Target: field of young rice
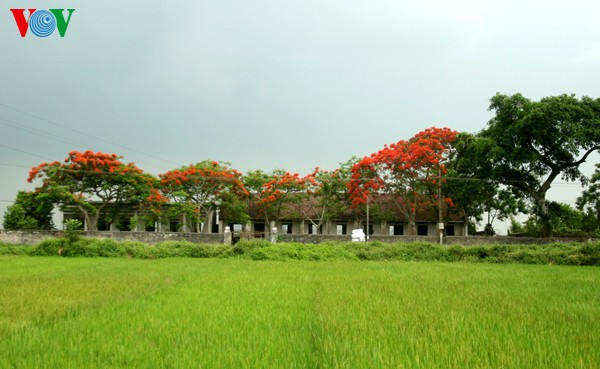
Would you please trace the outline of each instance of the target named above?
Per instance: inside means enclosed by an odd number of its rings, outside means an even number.
[[[318,262],[262,262],[234,259],[200,259],[174,258],[153,260],[0,256],[0,368],[363,368],[600,368],[600,268],[563,266],[465,263],[369,262],[346,261]]]

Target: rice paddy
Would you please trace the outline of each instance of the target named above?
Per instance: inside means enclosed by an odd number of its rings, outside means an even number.
[[[336,261],[328,262],[259,262],[235,259],[199,259],[175,258],[154,260],[1,256],[0,264],[0,368],[516,368],[599,368],[600,361],[600,269],[596,267],[465,263],[379,262]]]

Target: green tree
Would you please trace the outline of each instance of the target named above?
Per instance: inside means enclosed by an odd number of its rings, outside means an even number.
[[[38,229],[38,225],[36,220],[30,216],[27,215],[25,210],[22,205],[18,204],[13,204],[5,210],[3,225],[4,230],[31,230]]]
[[[527,212],[526,205],[523,199],[523,195],[517,192],[508,190],[505,186],[499,185],[495,182],[481,177],[471,159],[465,152],[470,149],[476,139],[474,135],[467,133],[460,133],[453,144],[454,148],[448,164],[448,177],[444,189],[448,196],[453,199],[455,206],[463,210],[466,219],[475,224],[481,222],[486,216],[485,230],[490,235],[494,234],[493,226],[494,220],[504,220],[511,216]]]
[[[600,99],[585,97],[579,99],[572,95],[564,95],[543,98],[539,101],[532,101],[519,94],[510,96],[498,94],[491,99],[490,109],[496,114],[489,122],[487,128],[478,133],[463,152],[463,160],[471,163],[474,172],[479,178],[492,180],[524,195],[531,200],[535,214],[539,219],[541,236],[546,237],[552,235],[552,227],[546,202],[546,195],[554,180],[559,177],[566,181],[585,180],[584,176],[579,169],[580,164],[584,163],[590,154],[600,148]]]
[[[19,191],[16,197],[15,203],[7,208],[4,217],[3,227],[8,230],[33,229],[49,230],[54,228],[52,217],[54,206],[52,200],[46,193]]]
[[[585,230],[585,222],[586,214],[579,210],[578,210],[567,204],[550,201],[548,204],[548,209],[552,228],[555,234],[561,236],[580,236],[586,233]]]
[[[590,223],[587,214],[567,204],[550,201],[547,204],[549,221],[553,231],[554,236],[564,237],[568,237],[590,235],[594,233],[593,229],[589,228]],[[534,216],[530,216],[526,221],[523,229],[525,235],[532,236],[539,235],[542,225],[539,217]]]
[[[596,234],[600,231],[600,164],[596,164],[596,169],[589,182],[587,189],[583,191],[581,196],[577,198],[576,207],[581,211],[585,213],[584,225],[583,227],[586,232]]]

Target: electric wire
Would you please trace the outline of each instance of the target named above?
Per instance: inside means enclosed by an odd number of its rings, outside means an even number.
[[[151,154],[143,152],[139,150],[120,144],[107,140],[98,136],[93,135],[67,126],[54,121],[22,110],[8,105],[0,102],[0,106],[5,108],[47,123],[78,134],[90,138],[94,139],[107,144],[127,150],[145,156],[161,161],[170,165],[179,165],[173,162]]]
[[[103,151],[96,146],[92,145],[85,144],[74,140],[70,140],[51,133],[46,132],[42,130],[20,124],[16,122],[2,118],[0,118],[0,124],[14,128],[28,133],[37,135],[45,138],[49,138],[60,142],[75,146],[84,147],[87,149],[94,149],[97,151]],[[167,168],[164,165],[144,159],[143,158],[140,162],[149,164],[157,168]]]
[[[68,140],[62,137],[42,131],[42,130],[32,128],[4,118],[0,118],[0,124],[18,129],[22,131],[34,134],[43,137],[48,138],[65,143],[72,145],[80,145],[80,143],[74,141]]]
[[[4,144],[0,143],[0,147],[4,147],[5,148],[13,151],[22,153],[26,154],[43,159],[44,160],[48,160],[47,157],[46,157],[33,153],[23,150],[12,147]]]

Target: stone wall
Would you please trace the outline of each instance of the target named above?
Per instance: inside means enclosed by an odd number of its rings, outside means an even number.
[[[571,242],[587,242],[591,240],[584,238],[537,238],[519,237],[497,236],[492,237],[478,236],[453,236],[451,237],[444,237],[443,244],[450,245],[461,245],[468,246],[498,244],[541,244]],[[283,234],[277,236],[278,241],[283,242],[316,243],[320,243],[332,241],[346,242],[351,241],[350,235],[315,235],[307,234],[303,235]],[[370,236],[370,241],[378,241],[386,243],[403,243],[416,242],[439,243],[439,236],[374,236]]]
[[[138,241],[150,244],[156,244],[161,242],[174,240],[179,241],[183,240],[198,243],[223,243],[224,239],[224,234],[218,234],[189,233],[169,232],[142,232],[99,231],[95,232],[81,232],[84,237],[105,238],[110,238],[119,241]],[[0,242],[12,244],[34,244],[40,242],[46,238],[59,237],[63,235],[63,231],[12,231],[0,230]]]
[[[109,238],[119,241],[128,240],[154,244],[166,241],[178,241],[183,240],[198,243],[223,243],[226,238],[224,234],[187,233],[175,232],[124,232],[98,231],[96,232],[81,232],[86,237]],[[550,238],[546,239],[518,237],[497,236],[493,237],[477,236],[457,237],[444,237],[443,243],[447,245],[454,245],[458,244],[467,246],[493,244],[539,244],[567,242],[586,242],[591,240],[584,238]],[[35,244],[47,238],[63,236],[63,231],[10,231],[0,230],[0,242],[12,244]],[[280,234],[277,237],[278,242],[320,243],[334,241],[344,242],[351,241],[350,235]],[[421,242],[438,243],[440,239],[436,236],[371,236],[370,240],[388,243],[403,242]]]
[[[62,236],[64,232],[58,231],[12,231],[0,230],[0,242],[4,243],[13,244],[34,244],[38,243],[47,238],[58,237]]]

